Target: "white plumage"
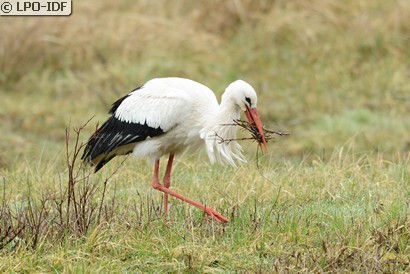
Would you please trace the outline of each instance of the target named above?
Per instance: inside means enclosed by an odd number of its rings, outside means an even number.
[[[168,194],[189,202],[202,209],[219,221],[228,221],[224,217],[214,210],[207,207],[203,208],[196,203],[178,194],[159,184],[157,167],[161,156],[170,155],[167,171],[164,178],[164,185],[170,185],[170,174],[174,155],[187,150],[194,151],[203,144],[205,144],[210,161],[236,166],[235,161],[244,161],[240,145],[235,141],[221,143],[216,134],[226,140],[236,139],[237,126],[227,125],[240,118],[240,110],[244,111],[250,123],[254,123],[263,137],[263,132],[260,119],[256,110],[257,98],[255,90],[247,83],[241,80],[237,80],[229,85],[222,96],[221,104],[219,104],[213,92],[207,87],[197,82],[188,79],[178,78],[158,78],[149,81],[114,103],[110,111],[111,116],[90,138],[84,152],[83,159],[96,165],[96,171],[117,155],[132,153],[138,157],[148,157],[156,161],[153,186],[164,192],[166,197],[165,212],[167,212]],[[266,144],[263,138],[263,143],[266,149]]]

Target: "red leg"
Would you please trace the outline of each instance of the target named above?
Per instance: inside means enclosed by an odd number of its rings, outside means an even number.
[[[159,184],[158,173],[159,175],[159,160],[158,160],[155,162],[154,171],[153,183],[152,183],[154,187],[154,184]]]
[[[155,162],[154,169],[154,173],[152,185],[155,189],[156,187],[154,186],[161,185],[158,178],[159,176],[159,160],[156,160]],[[165,209],[165,212],[164,217],[165,217],[164,221],[166,222],[167,218],[167,209]],[[165,201],[165,196],[164,198],[164,203]]]
[[[171,172],[174,156],[173,154],[170,154],[169,159],[167,165],[166,171],[163,180],[163,184],[165,188],[169,188],[171,184],[170,178],[171,176]],[[168,212],[168,194],[166,193],[164,193],[164,212],[165,218],[167,218]]]
[[[189,203],[194,206],[202,210],[212,217],[217,221],[222,222],[228,222],[228,219],[223,216],[218,212],[215,210],[211,208],[201,204],[186,197],[173,191],[166,187],[160,184],[158,179],[159,167],[159,161],[158,159],[155,163],[154,170],[154,176],[152,184],[153,188],[158,190],[162,192],[167,195],[169,194],[170,195]],[[170,154],[171,165],[169,162],[167,167],[167,171],[164,177],[165,181],[168,173],[169,176],[171,171],[172,165],[173,156],[172,154],[172,158]],[[164,198],[164,204],[165,202],[165,196]]]

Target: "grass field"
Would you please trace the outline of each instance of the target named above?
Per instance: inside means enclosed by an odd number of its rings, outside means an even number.
[[[405,0],[291,1],[234,0],[224,1],[74,1],[72,17],[0,17],[0,217],[0,272],[69,273],[183,273],[362,272],[405,273],[410,271],[410,2]],[[93,118],[79,133],[78,142],[85,142],[97,124],[107,118],[107,111],[114,100],[150,79],[164,76],[188,77],[209,86],[219,97],[230,82],[237,79],[245,80],[254,86],[259,96],[258,110],[266,127],[292,133],[268,144],[269,154],[257,154],[257,144],[243,141],[248,162],[236,169],[210,165],[204,152],[178,159],[173,176],[173,189],[218,210],[231,220],[226,226],[207,220],[201,211],[172,198],[169,222],[164,224],[162,214],[162,195],[151,188],[152,165],[142,160],[117,158],[100,172],[92,175],[75,157],[76,130]]]

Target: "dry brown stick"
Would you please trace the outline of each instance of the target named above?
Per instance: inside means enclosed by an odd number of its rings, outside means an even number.
[[[251,137],[240,138],[230,139],[225,139],[221,137],[216,131],[214,136],[219,140],[219,143],[225,143],[223,142],[230,143],[231,141],[248,140],[254,140],[258,142],[258,143],[262,143],[263,141],[262,137],[259,132],[255,124],[251,124],[247,121],[246,121],[238,119],[233,121],[235,123],[231,124],[222,124],[225,126],[238,126],[240,127],[242,131],[247,131],[251,133]],[[265,141],[268,142],[268,140],[274,139],[274,135],[282,136],[286,136],[291,134],[279,131],[269,130],[263,127],[264,137],[265,137]]]

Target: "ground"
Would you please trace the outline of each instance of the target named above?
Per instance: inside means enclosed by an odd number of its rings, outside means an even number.
[[[0,17],[0,23],[0,189],[2,193],[0,209],[0,272],[138,272],[238,273],[304,272],[410,272],[410,65],[410,2],[373,0],[347,1],[209,1],[202,3],[187,1],[73,1],[73,15],[66,17]],[[253,85],[257,92],[259,114],[267,128],[289,132],[291,136],[281,137],[268,143],[269,153],[262,155],[254,142],[242,141],[248,163],[234,169],[209,164],[205,152],[177,159],[173,176],[173,189],[218,210],[231,220],[226,226],[206,219],[200,211],[172,198],[169,222],[163,222],[162,195],[151,188],[153,166],[143,160],[117,158],[95,175],[80,164],[75,146],[78,129],[91,119],[78,136],[79,144],[85,142],[97,124],[105,120],[111,103],[149,79],[166,76],[176,76],[190,78],[209,86],[219,97],[230,82],[240,78]]]

